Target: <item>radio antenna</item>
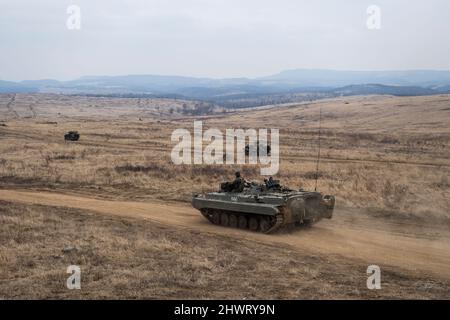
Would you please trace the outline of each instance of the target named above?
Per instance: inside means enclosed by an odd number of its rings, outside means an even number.
[[[319,167],[321,152],[321,119],[322,115],[321,111],[321,107],[319,107],[319,124],[318,143],[318,155],[316,165],[315,184],[315,189],[313,190],[317,191],[318,178],[319,174]]]

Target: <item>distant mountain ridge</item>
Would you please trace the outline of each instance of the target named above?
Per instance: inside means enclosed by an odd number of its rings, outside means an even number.
[[[253,98],[263,96],[268,102],[267,96],[274,95],[296,95],[309,93],[310,95],[324,97],[342,95],[388,94],[393,95],[428,95],[444,93],[450,93],[450,71],[417,70],[405,71],[346,71],[311,69],[296,69],[283,71],[273,75],[255,78],[235,78],[215,79],[203,77],[152,75],[94,76],[84,76],[78,79],[67,81],[60,81],[51,79],[35,80],[27,80],[18,82],[6,81],[0,81],[0,93],[13,92],[36,92],[74,94],[105,95],[146,95],[180,97],[203,100],[216,101],[222,101],[232,99]]]
[[[326,86],[337,87],[349,85],[368,84],[378,84],[390,86],[409,86],[432,87],[450,83],[450,71],[419,70],[403,71],[343,71],[331,70],[309,69],[297,69],[293,70],[287,70],[271,76],[260,78],[262,80],[268,80],[286,83],[300,83],[311,86]]]
[[[0,80],[0,93],[19,93],[24,92],[22,93],[31,92],[38,92],[39,88],[28,85],[15,82],[7,81]]]

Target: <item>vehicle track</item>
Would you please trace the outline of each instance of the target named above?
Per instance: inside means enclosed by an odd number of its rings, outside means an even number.
[[[414,236],[415,229],[405,224],[403,233],[393,232],[388,225],[384,230],[378,223],[376,228],[372,228],[372,219],[354,219],[351,225],[347,225],[348,220],[339,218],[349,214],[344,210],[337,210],[332,220],[320,222],[309,229],[303,229],[269,235],[211,225],[198,211],[185,204],[170,204],[159,202],[112,201],[71,194],[14,190],[0,190],[0,199],[7,201],[53,206],[68,207],[92,211],[102,214],[143,219],[159,223],[198,231],[211,234],[222,235],[259,242],[272,244],[287,245],[299,251],[327,256],[340,256],[350,260],[364,261],[368,265],[374,264],[396,268],[401,272],[425,275],[435,278],[450,280],[450,233],[445,232],[433,237]]]
[[[37,112],[36,112],[34,107],[33,104],[29,104],[28,107],[31,113],[31,118],[35,119],[36,117],[37,119]]]
[[[6,105],[6,107],[10,113],[14,114],[14,117],[17,119],[21,118],[19,116],[19,115],[16,110],[13,109],[12,106],[15,101],[16,97],[16,94],[13,94],[10,100]]]

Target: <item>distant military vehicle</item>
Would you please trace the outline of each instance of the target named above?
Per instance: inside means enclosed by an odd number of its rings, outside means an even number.
[[[67,141],[78,141],[80,137],[80,134],[76,131],[70,131],[64,135],[64,139]]]
[[[249,156],[250,150],[250,146],[248,143],[245,147],[245,155],[248,156]],[[270,145],[266,145],[266,154],[269,155],[270,155],[271,151],[271,147]],[[259,156],[260,152],[259,140],[256,145],[256,148],[257,156]]]
[[[332,219],[335,202],[335,197],[330,195],[324,195],[320,193],[300,190],[296,191],[281,186],[278,181],[272,180],[272,184],[245,183],[245,188],[236,189],[231,182],[222,183],[218,192],[195,194],[192,199],[192,205],[201,212],[204,217],[214,224],[236,228],[247,229],[267,233],[273,232],[284,226],[293,225],[310,225],[324,218]]]

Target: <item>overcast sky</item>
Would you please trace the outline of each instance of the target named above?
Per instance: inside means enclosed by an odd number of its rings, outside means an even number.
[[[0,80],[15,80],[50,78],[62,80],[73,79],[83,75],[153,74],[219,77],[253,77],[273,74],[285,69],[308,68],[359,70],[450,69],[450,1],[446,0],[313,0],[121,0],[0,0]],[[77,4],[81,10],[81,30],[69,30],[66,26],[68,5]],[[375,4],[381,8],[381,30],[367,29],[367,7]]]

